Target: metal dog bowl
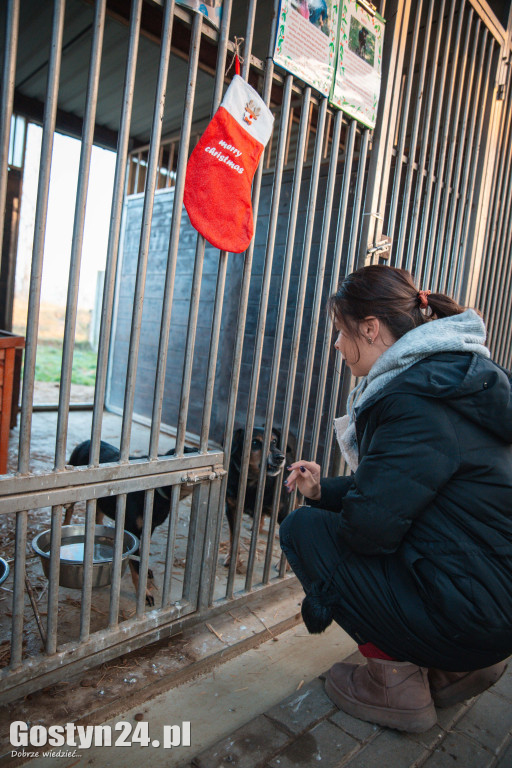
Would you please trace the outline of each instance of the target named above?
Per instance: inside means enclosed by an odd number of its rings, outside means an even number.
[[[81,589],[83,585],[84,559],[85,525],[76,525],[62,526],[60,557],[60,567],[59,582],[60,586],[75,589]],[[92,587],[101,587],[110,585],[112,580],[115,528],[110,526],[96,525],[94,535],[93,570]],[[45,576],[49,579],[51,529],[39,534],[32,542],[33,549],[40,557]],[[139,542],[133,534],[125,530],[124,534],[121,573],[125,572],[129,556],[137,550]]]
[[[0,558],[0,585],[6,580],[9,574],[9,566],[7,562],[2,558]]]

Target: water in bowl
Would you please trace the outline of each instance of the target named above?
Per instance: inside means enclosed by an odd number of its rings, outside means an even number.
[[[71,539],[63,539],[60,552],[60,560],[84,563],[84,541],[81,536],[79,540],[75,537]],[[113,561],[113,556],[114,548],[111,540],[107,539],[99,539],[97,538],[94,543],[93,558],[93,562]]]

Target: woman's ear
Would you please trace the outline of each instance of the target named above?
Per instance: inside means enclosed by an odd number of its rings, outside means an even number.
[[[367,316],[360,324],[360,333],[368,340],[372,339],[371,343],[373,343],[379,334],[380,328],[380,323],[378,319],[374,316]]]

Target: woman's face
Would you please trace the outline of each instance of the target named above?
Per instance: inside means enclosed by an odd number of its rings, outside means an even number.
[[[334,325],[337,336],[333,347],[338,350],[355,377],[366,376],[369,372],[379,354],[376,354],[377,350],[361,335],[354,335],[348,332],[346,326],[337,319],[334,319]]]

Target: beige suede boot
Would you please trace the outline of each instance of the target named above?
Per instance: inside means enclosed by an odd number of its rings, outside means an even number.
[[[410,663],[368,658],[367,665],[359,665],[344,663],[336,663],[327,673],[325,689],[331,700],[341,709],[351,715],[360,719],[403,731],[415,733],[428,730],[436,723],[437,718],[430,692],[426,669]]]
[[[441,708],[455,705],[481,693],[486,690],[499,680],[508,665],[506,660],[489,667],[469,672],[448,672],[436,669],[429,669],[428,674],[432,695],[435,705]]]

